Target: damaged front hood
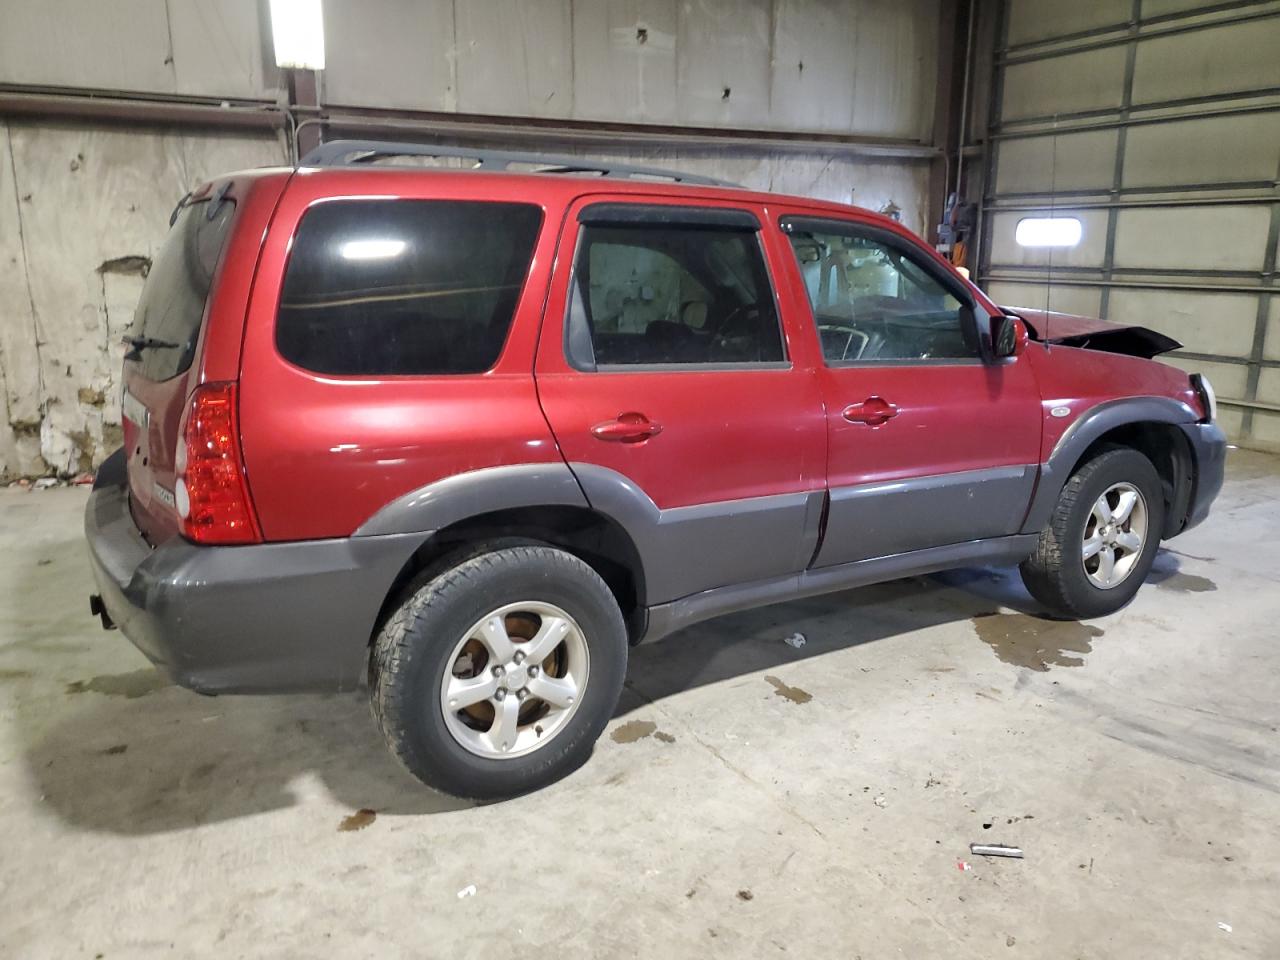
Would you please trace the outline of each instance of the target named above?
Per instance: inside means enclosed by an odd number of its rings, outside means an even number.
[[[1115,324],[1104,320],[1048,311],[1002,306],[1002,311],[1023,320],[1032,339],[1061,345],[1095,350],[1150,359],[1181,348],[1181,343],[1165,335],[1145,327]]]

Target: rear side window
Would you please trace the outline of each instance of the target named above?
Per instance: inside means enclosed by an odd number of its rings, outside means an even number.
[[[196,202],[183,207],[152,265],[136,310],[130,338],[146,338],[146,345],[138,350],[142,375],[152,381],[168,380],[186,371],[192,363],[215,270],[227,238],[234,213],[234,202],[222,199],[210,217],[210,201]]]
[[[285,277],[276,333],[278,350],[290,361],[313,372],[343,375],[417,375],[477,373],[492,368],[502,350],[528,268],[543,214],[537,206],[509,203],[398,200],[344,200],[319,204],[306,213],[296,234]]]
[[[580,234],[568,322],[567,352],[572,363],[581,370],[623,366],[779,364],[785,357],[774,299],[755,229],[643,221],[627,224],[585,223]]]

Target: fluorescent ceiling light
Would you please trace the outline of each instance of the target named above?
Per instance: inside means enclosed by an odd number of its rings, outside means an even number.
[[[1079,219],[1071,217],[1061,218],[1025,218],[1019,221],[1016,227],[1015,238],[1018,245],[1026,247],[1074,247],[1080,243],[1082,236],[1082,225]]]
[[[276,66],[283,68],[314,70],[323,70],[325,66],[324,33],[321,0],[270,0],[270,13]]]
[[[340,247],[341,256],[347,260],[363,260],[386,259],[394,258],[403,252],[406,247],[406,241],[397,239],[367,239],[348,241]]]

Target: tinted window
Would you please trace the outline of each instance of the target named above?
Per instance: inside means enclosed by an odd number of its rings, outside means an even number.
[[[646,364],[729,364],[783,361],[784,354],[774,301],[755,230],[653,224],[630,226],[583,226],[578,249],[569,318],[569,353],[579,367]]]
[[[277,326],[277,345],[284,358],[321,374],[370,375],[476,373],[491,369],[502,350],[528,268],[542,216],[539,207],[522,204],[440,201],[364,200],[323,202],[307,212],[298,229],[286,273]]]
[[[825,358],[828,362],[857,361],[865,362],[973,358],[979,356],[962,301],[928,269],[895,243],[858,232],[856,227],[807,230],[788,224],[787,231],[802,274],[818,328]]]
[[[192,363],[214,272],[227,237],[234,212],[234,203],[223,200],[209,220],[209,201],[195,202],[182,209],[150,268],[129,336],[149,338],[153,343],[138,352],[143,376],[154,381],[167,380],[187,370]]]

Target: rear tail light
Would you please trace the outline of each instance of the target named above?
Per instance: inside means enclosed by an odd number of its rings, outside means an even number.
[[[191,541],[206,544],[238,544],[260,542],[262,538],[250,498],[240,451],[235,383],[211,383],[198,386],[192,394],[182,426],[182,438],[176,457],[175,502],[181,519],[183,535]]]

